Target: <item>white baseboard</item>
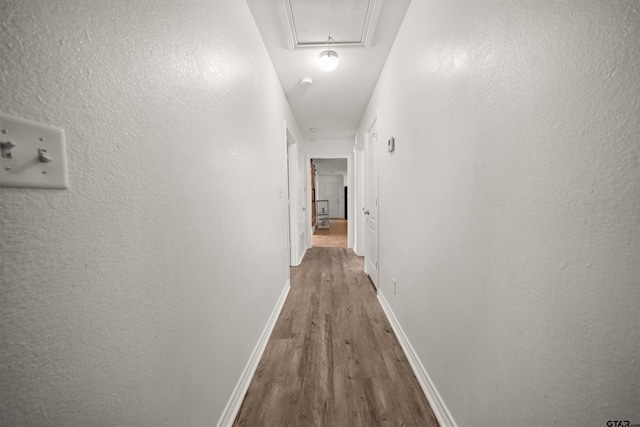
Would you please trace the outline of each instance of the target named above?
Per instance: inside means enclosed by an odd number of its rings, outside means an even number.
[[[247,391],[267,344],[290,289],[290,282],[288,279],[274,309],[244,370],[217,424],[217,427],[231,427],[233,424],[242,404]]]
[[[385,313],[403,349],[414,372],[430,404],[441,427],[458,427],[436,389],[427,372],[404,332],[383,294],[379,290],[378,298]]]
[[[298,260],[298,264],[296,265],[300,265],[301,264],[308,249],[309,248],[305,248],[301,256],[300,256]]]

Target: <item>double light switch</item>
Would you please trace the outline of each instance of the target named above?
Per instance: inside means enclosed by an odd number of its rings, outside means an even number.
[[[68,188],[67,165],[64,130],[19,118],[6,115],[0,113],[0,186],[9,187],[62,189]]]

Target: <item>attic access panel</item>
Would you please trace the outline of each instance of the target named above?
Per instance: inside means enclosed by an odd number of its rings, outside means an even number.
[[[287,31],[291,48],[320,47],[327,45],[329,30],[336,46],[358,46],[367,47],[371,44],[381,5],[383,0],[282,0],[286,17]]]

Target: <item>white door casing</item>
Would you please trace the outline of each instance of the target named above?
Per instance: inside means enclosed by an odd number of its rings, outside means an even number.
[[[287,130],[287,164],[288,178],[287,199],[289,222],[288,234],[289,256],[291,266],[296,266],[300,264],[307,247],[306,242],[306,219],[307,217],[303,174],[305,170],[304,165],[304,157],[301,152],[298,145],[289,132]]]
[[[297,261],[297,251],[295,238],[296,234],[296,223],[295,200],[295,185],[296,167],[293,155],[295,148],[291,135],[287,132],[287,205],[289,225],[288,232],[289,262],[291,266],[295,266]]]
[[[295,149],[297,159],[296,178],[296,210],[298,214],[296,227],[297,239],[296,244],[297,242],[297,266],[301,262],[306,250],[306,240],[305,232],[307,225],[307,211],[305,193],[306,174],[304,157],[298,146],[296,144]]]
[[[343,153],[345,154],[321,153],[308,153],[306,158],[307,166],[307,173],[309,174],[311,161],[318,159],[347,159],[347,171],[346,178],[340,175],[341,189],[341,199],[340,203],[342,207],[342,218],[348,217],[347,221],[348,227],[348,247],[352,249],[353,245],[354,228],[353,223],[355,214],[353,210],[355,207],[353,202],[355,193],[353,190],[353,153]],[[323,200],[324,184],[321,182],[323,175],[317,174],[316,200]],[[307,247],[311,248],[311,240],[314,230],[312,225],[306,235],[308,244]],[[345,187],[348,187],[349,197],[346,201],[344,196]],[[311,200],[310,183],[307,191],[307,199]],[[309,175],[308,182],[311,183],[311,179]],[[348,186],[351,181],[351,186]]]
[[[379,269],[378,260],[379,227],[378,204],[378,151],[377,120],[374,120],[367,133],[366,150],[365,191],[365,205],[363,214],[365,225],[365,271],[370,277],[377,289],[378,287],[378,273]]]

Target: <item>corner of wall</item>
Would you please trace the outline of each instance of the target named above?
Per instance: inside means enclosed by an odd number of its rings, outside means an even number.
[[[283,307],[290,289],[290,282],[288,279],[279,298],[250,357],[225,407],[217,424],[217,427],[232,427],[242,405],[243,401],[268,342],[279,315]]]
[[[433,382],[409,340],[403,329],[381,291],[379,289],[378,297],[384,312],[391,325],[412,368],[422,388],[441,427],[458,427],[455,422],[444,401],[438,392]]]

